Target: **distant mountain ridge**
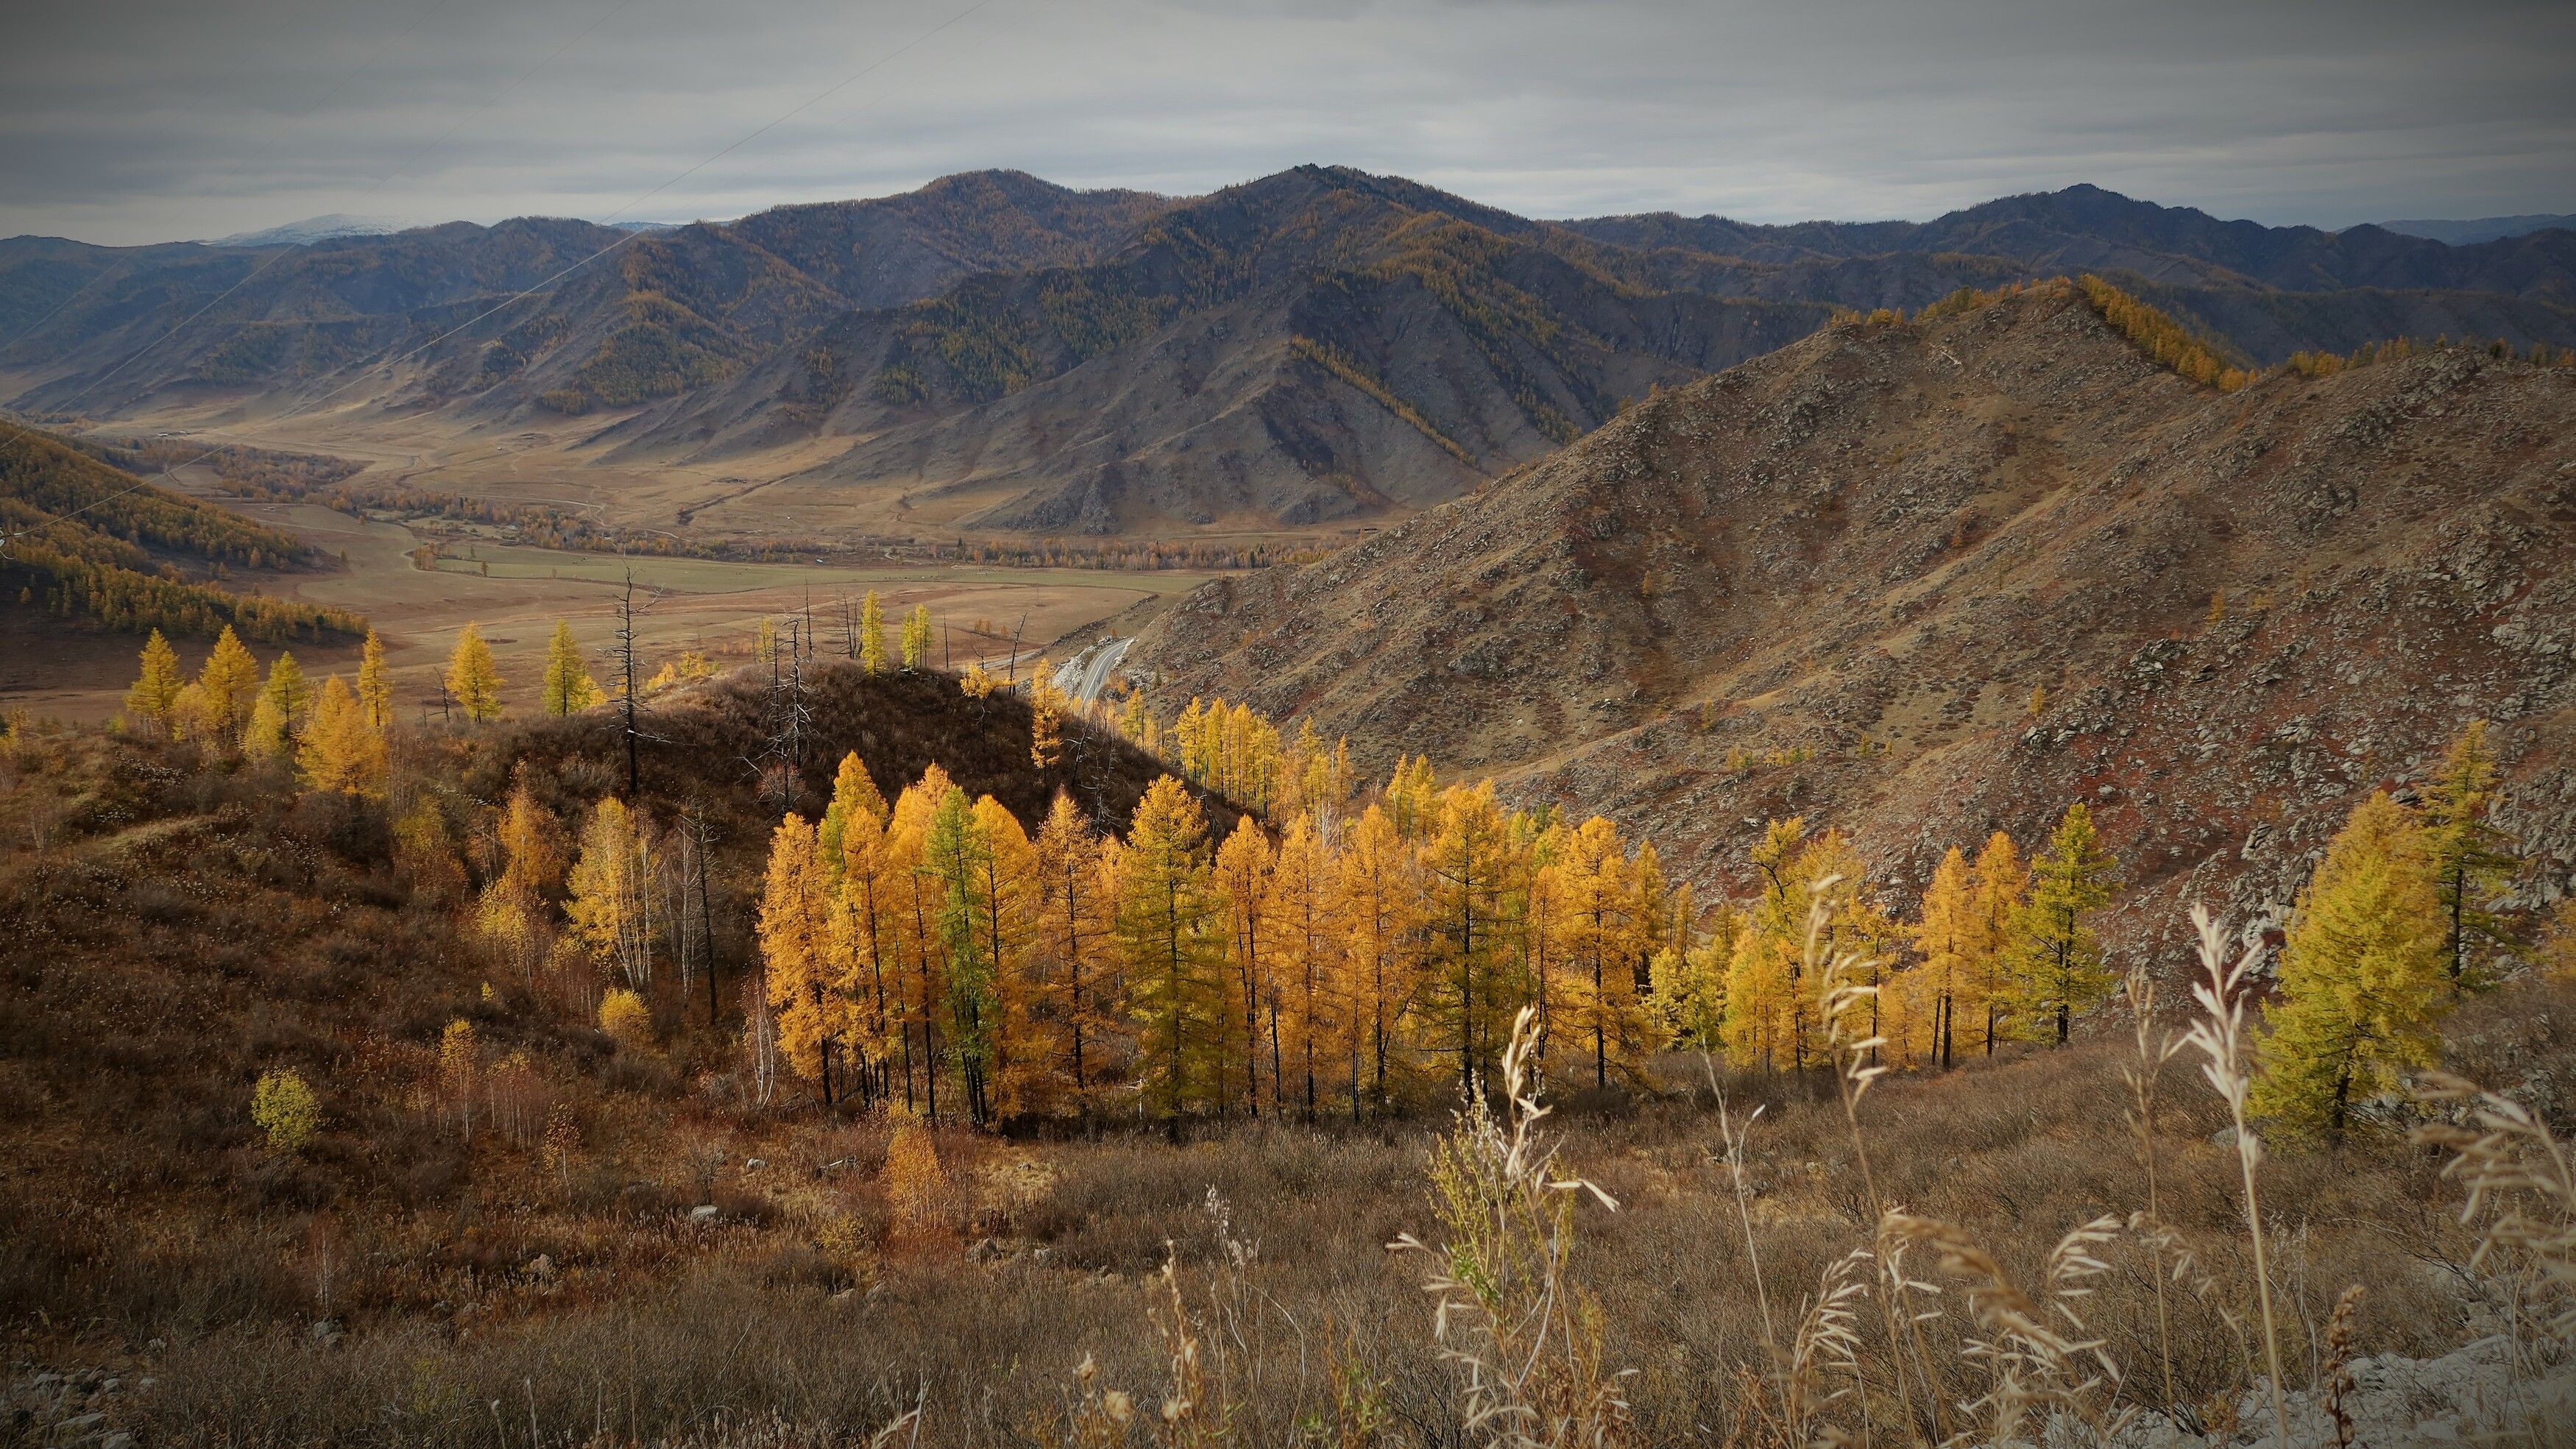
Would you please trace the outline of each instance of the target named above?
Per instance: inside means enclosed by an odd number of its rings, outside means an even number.
[[[1631,402],[1808,336],[1837,309],[1918,308],[1957,289],[2085,270],[2110,273],[2258,364],[2398,336],[2470,335],[2576,346],[2576,232],[2544,231],[2459,247],[2369,226],[2336,233],[2222,220],[2089,187],[2001,199],[1926,222],[1752,224],[1660,214],[1551,223],[1521,217],[1397,177],[1307,165],[1195,199],[1066,189],[1016,171],[968,173],[885,199],[779,207],[734,221],[635,233],[581,221],[533,218],[318,239],[290,250],[186,244],[116,250],[32,237],[0,241],[0,383],[27,410],[111,417],[187,397],[283,408],[327,394],[439,409],[495,426],[537,415],[598,415],[597,447],[627,462],[711,461],[791,443],[848,442],[805,481],[944,500],[942,516],[979,529],[1095,534],[1172,526],[1303,526],[1405,511],[1459,495],[1604,423]]]
[[[2529,214],[2460,220],[2418,219],[2385,221],[2377,224],[2387,230],[2456,245],[2463,245],[2524,235],[2542,230],[2567,229],[2576,230],[2576,213],[2562,214]]]

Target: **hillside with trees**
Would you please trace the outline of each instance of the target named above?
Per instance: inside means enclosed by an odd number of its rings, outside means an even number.
[[[46,433],[10,426],[14,435],[0,445],[0,532],[7,540],[0,558],[0,607],[41,610],[55,618],[139,634],[153,630],[206,639],[232,627],[265,643],[355,636],[364,631],[364,619],[344,610],[322,608],[226,586],[232,570],[293,572],[321,567],[325,561],[299,539],[157,486]]]
[[[1743,856],[1770,818],[1831,818],[1909,891],[1931,879],[1945,846],[2001,829],[2030,840],[2065,801],[2087,799],[2131,886],[2107,931],[2133,950],[2174,945],[2184,900],[2243,915],[2283,901],[2362,794],[2435,758],[2468,717],[2492,719],[2512,813],[2540,854],[2576,860],[2576,818],[2568,814],[2570,674],[2555,621],[2567,614],[2576,369],[2466,348],[2380,349],[2366,363],[2194,381],[2157,360],[2155,345],[2191,334],[2128,305],[2134,341],[2081,288],[2063,282],[1849,321],[1765,359],[1654,398],[1570,448],[1479,492],[1310,564],[1214,582],[1149,626],[1126,663],[1159,711],[1219,694],[1344,735],[1368,771],[1419,752],[1498,776],[1515,802],[1576,806],[1663,841],[1668,871],[1750,883]]]
[[[1673,874],[1669,842],[1501,797],[1419,758],[1365,772],[1347,745],[1219,699],[1085,714],[1044,685],[929,668],[931,619],[890,620],[872,596],[848,658],[823,658],[790,617],[751,667],[715,676],[701,657],[590,656],[558,629],[535,719],[506,718],[493,657],[471,627],[454,637],[446,681],[463,717],[403,727],[371,637],[354,681],[256,665],[229,633],[199,660],[150,639],[119,730],[66,730],[15,717],[0,742],[5,1098],[0,1307],[35,1364],[6,1388],[22,1429],[200,1441],[485,1443],[507,1393],[537,1442],[770,1444],[898,1433],[915,1442],[1156,1442],[1443,1442],[1492,1412],[1560,1413],[1596,1444],[1669,1442],[1714,1425],[1749,1443],[2051,1431],[2109,1445],[2123,1426],[2353,1424],[2356,1443],[2419,1423],[2551,1432],[2568,1258],[2563,1015],[2576,922],[2535,913],[2509,887],[2545,855],[2511,814],[2484,723],[2351,810],[2297,890],[2279,950],[2207,925],[2197,974],[2114,967],[2102,934],[2136,876],[2077,798],[2031,833],[1956,838],[1918,895],[1828,816],[1765,821],[1743,889]],[[1543,1336],[1569,1351],[1502,1381],[1475,1366]],[[2008,1309],[2026,1346],[1991,1370],[1984,1336]],[[2522,1081],[2509,1098],[2424,1073],[2432,1065]]]

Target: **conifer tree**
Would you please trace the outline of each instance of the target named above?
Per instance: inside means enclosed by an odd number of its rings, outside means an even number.
[[[1730,1062],[1741,1068],[1775,1069],[1785,1063],[1803,1068],[1800,952],[1808,903],[1808,883],[1797,867],[1805,842],[1804,817],[1768,822],[1764,838],[1749,855],[1761,880],[1761,890],[1737,932],[1725,982],[1727,1010],[1723,1033]]]
[[[2014,843],[2006,833],[1996,830],[1981,849],[1971,872],[1973,934],[1969,939],[1969,981],[1983,1008],[1982,1052],[1991,1058],[2008,1013],[2011,995],[2006,959],[2014,922],[2019,918],[2030,880]]]
[[[1131,997],[1139,1069],[1147,1102],[1177,1135],[1179,1118],[1198,1098],[1221,1099],[1228,1088],[1221,1077],[1226,1003],[1221,912],[1204,857],[1205,822],[1197,803],[1176,778],[1160,777],[1140,801],[1122,860],[1117,935]]]
[[[992,1029],[993,1113],[1000,1118],[1053,1114],[1060,1105],[1063,1082],[1059,1075],[1064,1004],[1056,983],[1039,970],[1035,956],[1037,861],[1033,843],[1014,814],[989,794],[975,798],[971,816],[984,844],[973,894],[982,954],[993,963],[995,1020]]]
[[[926,604],[918,604],[906,617],[901,638],[901,658],[903,668],[908,672],[916,672],[927,667],[927,658],[933,639],[932,620]]]
[[[1271,901],[1272,852],[1267,838],[1250,815],[1244,815],[1218,849],[1215,858],[1215,881],[1225,908],[1226,959],[1233,976],[1233,994],[1242,1019],[1241,1064],[1247,1112],[1256,1119],[1260,1114],[1260,1071],[1264,1054],[1263,1027],[1266,1014],[1274,1103],[1283,1095],[1279,1077],[1279,1005],[1271,975],[1269,954]]]
[[[1733,958],[1740,921],[1734,911],[1721,907],[1702,940],[1679,951],[1669,947],[1659,951],[1650,964],[1653,1003],[1666,1038],[1672,1044],[1693,1050],[1714,1053],[1724,1051],[1727,969]]]
[[[888,658],[883,613],[878,591],[871,589],[865,593],[862,605],[860,629],[860,656],[866,673],[874,675],[886,672]]]
[[[2101,847],[2087,806],[2080,801],[2070,806],[2032,870],[2029,895],[2015,919],[2008,963],[2018,1001],[2054,1024],[2054,1041],[2062,1047],[2070,1038],[2072,1017],[2096,1005],[2114,981],[2086,918],[2110,899],[2117,864]]]
[[[1100,967],[1111,922],[1109,901],[1104,897],[1101,840],[1070,795],[1059,789],[1033,845],[1037,883],[1035,955],[1045,982],[1063,1000],[1063,1070],[1080,1105],[1105,1064],[1104,1053],[1118,1008],[1108,991],[1110,973]]]
[[[236,744],[249,720],[260,682],[259,670],[254,657],[241,642],[229,624],[222,631],[196,682],[203,693],[204,723],[209,736],[229,748]]]
[[[1269,958],[1274,976],[1273,1000],[1284,1004],[1287,1027],[1286,1068],[1289,1092],[1298,1098],[1308,1121],[1319,1117],[1324,1085],[1343,1075],[1338,1069],[1353,1059],[1346,1050],[1344,1003],[1336,989],[1342,974],[1337,952],[1341,941],[1330,914],[1332,883],[1331,854],[1312,817],[1301,812],[1290,820],[1272,862]],[[1356,1111],[1356,1097],[1346,1104]]]
[[[469,622],[460,632],[443,678],[447,689],[470,721],[480,724],[499,719],[502,713],[501,691],[504,687],[491,651],[475,624]]]
[[[543,683],[543,707],[549,716],[562,717],[603,702],[606,697],[588,670],[587,661],[566,620],[558,619],[553,629]]]
[[[863,762],[854,751],[845,753],[837,768],[830,802],[818,827],[818,853],[825,869],[835,880],[841,876],[846,864],[845,839],[852,822],[864,816],[881,832],[889,809]]]
[[[947,1027],[948,1053],[971,1120],[980,1126],[992,1122],[996,1112],[994,1070],[1001,1028],[1000,969],[985,924],[989,906],[984,893],[992,844],[965,791],[952,785],[937,802],[925,834],[921,868],[934,881],[937,903],[936,931],[946,998],[937,1004]]]
[[[1506,823],[1489,780],[1475,787],[1451,786],[1439,796],[1436,825],[1419,849],[1425,897],[1421,917],[1424,962],[1418,983],[1417,1013],[1435,1044],[1455,1061],[1461,1092],[1474,1092],[1485,1078],[1498,1046],[1522,1000],[1518,991],[1506,996],[1500,968],[1508,958],[1502,933],[1508,867]]]
[[[2299,896],[2281,957],[2278,999],[2267,1007],[2252,1107],[2295,1134],[2342,1138],[2354,1103],[2393,1087],[2399,1069],[2434,1065],[2439,1055],[2438,1023],[2452,994],[2445,976],[2444,925],[2429,832],[2385,794],[2373,793],[2352,815]]]
[[[275,660],[251,710],[251,717],[243,738],[243,750],[256,760],[287,757],[295,750],[311,701],[311,691],[291,653],[282,651]]]
[[[158,628],[153,629],[141,652],[139,676],[125,697],[125,711],[153,733],[166,736],[173,733],[176,712],[183,679],[176,654]]]
[[[1384,1106],[1389,1100],[1402,1014],[1416,992],[1415,959],[1407,944],[1419,911],[1413,859],[1390,816],[1377,804],[1369,804],[1350,826],[1334,864],[1332,908],[1345,936],[1340,954],[1352,1026],[1352,1050],[1362,1057],[1372,1101]]]
[[[562,880],[564,856],[560,827],[522,779],[514,786],[494,831],[505,864],[501,874],[486,885],[477,904],[476,926],[480,933],[520,966],[532,991],[536,964],[548,955],[551,929],[546,902]]]
[[[1591,1061],[1595,1088],[1606,1088],[1614,1059],[1626,1074],[1634,1075],[1646,1048],[1643,1014],[1635,987],[1631,958],[1654,959],[1648,922],[1638,918],[1644,895],[1632,874],[1618,830],[1610,821],[1596,815],[1568,834],[1558,873],[1563,909],[1564,955],[1572,990],[1563,1012]]]
[[[928,865],[927,840],[938,805],[955,786],[945,771],[933,763],[913,785],[904,788],[893,805],[886,834],[884,879],[891,890],[896,991],[895,1009],[899,1056],[904,1072],[907,1110],[917,1105],[933,1123],[938,1120],[947,960],[939,929],[945,899],[937,875]]]
[[[1929,1036],[1925,1055],[1944,1070],[1953,1065],[1957,1014],[1963,1005],[1976,1015],[1984,1009],[1975,965],[1983,936],[1969,864],[1960,848],[1953,846],[1945,853],[1921,899],[1913,940],[1923,960],[1917,969]]]
[[[650,989],[654,927],[652,918],[653,882],[650,821],[612,795],[599,799],[582,831],[579,854],[569,874],[566,913],[576,935],[602,965],[621,972],[628,987],[638,992]]]
[[[380,733],[391,729],[393,722],[392,688],[382,643],[372,626],[365,635],[356,685],[356,694],[364,719],[370,728]]]
[[[2452,982],[2475,984],[2474,959],[2478,942],[2505,943],[2511,939],[2500,917],[2487,908],[2496,890],[2520,866],[2507,838],[2486,820],[2500,778],[2496,760],[2487,743],[2486,721],[2473,720],[2449,749],[2424,798],[2425,848],[2431,861],[2444,929],[2445,969]]]
[[[389,775],[389,754],[384,734],[370,723],[360,699],[338,675],[332,675],[316,698],[297,750],[298,767],[312,788],[371,798],[384,795]]]
[[[893,914],[900,895],[893,885],[887,838],[888,808],[861,761],[851,752],[840,763],[832,800],[818,834],[818,845],[836,882],[832,919],[833,949],[838,971],[838,988],[854,1007],[851,1048],[857,1063],[873,1070],[866,1088],[881,1100],[891,1100],[891,1068],[896,1055],[892,1037],[899,1014],[897,1002],[901,981]]]
[[[833,1062],[847,1023],[829,965],[828,902],[815,853],[815,830],[801,816],[791,813],[774,829],[757,925],[767,999],[775,1023],[779,1049],[799,1072],[814,1079],[826,1106],[834,1100]]]

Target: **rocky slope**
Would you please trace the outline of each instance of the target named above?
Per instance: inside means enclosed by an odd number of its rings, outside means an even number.
[[[2030,839],[2071,799],[2091,800],[2134,885],[2122,911],[2163,927],[2186,897],[2253,911],[2279,902],[2361,791],[2409,781],[2471,717],[2492,719],[2513,780],[2505,815],[2537,858],[2525,899],[2558,895],[2576,866],[2576,576],[2576,374],[2455,348],[2314,380],[2281,375],[2224,395],[2163,371],[2110,329],[2071,286],[2049,284],[1927,324],[1841,324],[1780,352],[1650,400],[1573,446],[1473,495],[1313,564],[1210,585],[1147,631],[1129,662],[1166,713],[1194,694],[1223,694],[1348,735],[1372,769],[1423,751],[1449,770],[1504,773],[1521,796],[1583,802],[1679,844],[1688,874],[1731,877],[1764,818],[1800,813],[1851,828],[1896,887],[1919,885],[1943,848],[2000,827]]]
[[[1664,215],[1559,223],[1525,219],[1395,177],[1307,165],[1192,200],[1064,189],[1015,172],[972,173],[883,199],[795,207],[633,236],[583,222],[522,219],[272,247],[97,248],[33,237],[0,242],[0,390],[23,409],[97,416],[208,402],[261,411],[368,399],[505,428],[571,415],[599,420],[584,445],[625,466],[712,464],[785,445],[842,450],[805,480],[932,503],[944,526],[1054,534],[1307,526],[1400,515],[1469,491],[1605,422],[1629,401],[1764,353],[1822,327],[1834,308],[1918,308],[1955,290],[2081,270],[2115,273],[2253,364],[2395,337],[2471,336],[2576,347],[2576,233],[2549,230],[2458,248],[2365,225],[2339,234],[2220,220],[2087,187],[1995,201],[1931,221],[1765,227]]]

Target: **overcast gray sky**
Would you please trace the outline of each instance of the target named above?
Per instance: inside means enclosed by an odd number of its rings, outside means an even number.
[[[778,202],[886,194],[954,170],[1014,166],[1063,183],[1197,192],[1313,160],[1399,173],[1530,215],[1562,216],[1664,208],[1766,221],[1924,217],[1995,196],[2090,181],[2134,195],[2279,224],[2576,210],[2576,4],[2443,0],[2101,4],[2078,0],[1608,0],[1590,4],[1444,0],[923,0],[87,0],[14,15],[0,63],[0,234],[42,232],[112,243],[213,236],[335,211],[414,222],[534,213],[651,219],[733,216]]]

